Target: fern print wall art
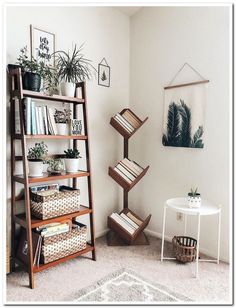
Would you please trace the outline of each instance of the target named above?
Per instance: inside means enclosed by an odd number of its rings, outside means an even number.
[[[204,148],[204,115],[206,100],[206,84],[196,84],[191,86],[169,88],[165,90],[164,113],[164,120],[162,142],[164,146],[198,148]]]

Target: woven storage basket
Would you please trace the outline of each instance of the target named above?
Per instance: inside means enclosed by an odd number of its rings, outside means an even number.
[[[77,222],[73,222],[80,226],[80,229],[75,228],[68,232],[61,234],[42,239],[41,262],[41,263],[45,264],[67,256],[73,254],[86,248],[87,234],[87,226]]]
[[[80,190],[65,186],[61,186],[60,189],[66,189],[66,191],[60,191],[59,193],[49,196],[42,196],[35,194],[37,193],[30,192],[31,202],[31,207],[32,215],[38,218],[43,220],[63,215],[75,212],[80,210]]]
[[[174,236],[174,237],[172,240],[174,250],[175,254],[177,260],[183,263],[190,262],[194,261],[196,258],[196,252],[197,240],[191,237],[181,236]]]

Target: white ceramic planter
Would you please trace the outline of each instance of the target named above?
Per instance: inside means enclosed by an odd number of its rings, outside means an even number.
[[[201,199],[200,194],[194,197],[190,196],[188,196],[188,204],[190,208],[199,208],[201,205]]]
[[[70,82],[63,82],[60,84],[61,88],[61,92],[62,96],[65,96],[74,97],[75,93],[75,84]]]
[[[69,125],[66,123],[56,123],[57,129],[57,135],[69,135]]]
[[[65,159],[65,164],[66,172],[71,173],[73,173],[78,172],[79,166],[79,158],[65,158],[64,161]]]
[[[43,176],[43,162],[41,161],[28,161],[29,171],[29,176],[34,177],[39,177]]]

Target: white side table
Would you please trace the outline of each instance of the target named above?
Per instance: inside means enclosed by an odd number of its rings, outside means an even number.
[[[162,238],[161,257],[161,261],[165,260],[177,259],[175,258],[168,258],[163,256],[164,248],[165,227],[166,219],[166,210],[168,209],[184,214],[184,235],[186,235],[187,223],[187,215],[195,215],[198,217],[197,238],[197,243],[196,266],[196,273],[195,277],[198,277],[198,265],[199,261],[212,262],[217,262],[219,265],[220,248],[221,216],[221,206],[218,207],[210,202],[206,200],[201,200],[201,208],[190,208],[188,205],[188,198],[173,198],[166,201],[164,208],[163,223]],[[218,243],[217,248],[217,260],[209,260],[203,259],[199,260],[199,251],[200,229],[200,222],[201,216],[215,215],[218,214],[218,234],[217,239]]]

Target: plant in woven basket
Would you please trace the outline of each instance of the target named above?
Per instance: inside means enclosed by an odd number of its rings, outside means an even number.
[[[196,192],[198,191],[198,188],[191,188],[190,193],[188,193],[188,205],[191,207],[195,207],[197,208],[201,206],[201,197],[200,193]]]
[[[34,146],[28,150],[28,160],[29,172],[29,176],[34,177],[39,177],[43,175],[43,164],[45,160],[46,156],[48,152],[48,148],[46,144],[42,141],[41,143],[35,143],[35,146]]]
[[[47,169],[47,171],[51,174],[61,174],[64,170],[64,166],[63,162],[61,158],[50,158],[46,161],[49,166]]]
[[[66,154],[65,163],[66,171],[70,173],[73,173],[78,171],[79,163],[79,158],[81,158],[80,153],[77,149],[67,149],[67,150],[63,152]]]

